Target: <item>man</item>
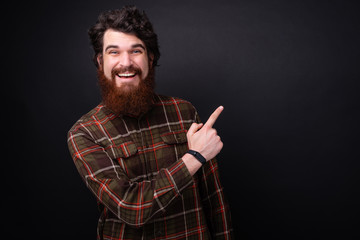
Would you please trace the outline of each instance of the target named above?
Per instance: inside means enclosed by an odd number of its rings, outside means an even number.
[[[98,239],[231,239],[232,234],[231,219],[218,174],[218,166],[215,157],[220,151],[223,145],[213,126],[224,107],[217,108],[205,124],[201,123],[194,107],[188,102],[178,98],[159,95],[154,93],[154,79],[155,67],[160,56],[156,34],[145,13],[132,6],[126,6],[121,9],[101,13],[96,24],[88,31],[95,52],[94,61],[98,71],[98,75],[103,101],[96,107],[80,119],[71,129],[68,134],[68,145],[75,164],[86,185],[97,198],[101,214],[98,224]]]

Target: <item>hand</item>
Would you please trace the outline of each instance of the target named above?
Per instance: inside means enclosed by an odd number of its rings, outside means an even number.
[[[201,124],[193,123],[189,129],[187,133],[187,137],[189,149],[199,152],[207,161],[213,158],[222,150],[223,144],[220,138],[217,134],[217,131],[213,127],[214,124],[224,108],[220,106],[212,113],[208,120],[205,124]]]

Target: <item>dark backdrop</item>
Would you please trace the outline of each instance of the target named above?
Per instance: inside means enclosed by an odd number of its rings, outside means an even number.
[[[158,34],[162,54],[157,71],[157,92],[191,100],[204,121],[219,104],[226,107],[215,126],[224,140],[224,148],[218,157],[222,182],[231,206],[234,227],[238,239],[358,239],[359,235],[359,119],[359,29],[359,8],[355,1],[163,1],[51,1],[40,3],[29,2],[27,7],[15,2],[3,10],[10,14],[2,25],[11,29],[1,35],[11,42],[2,48],[10,51],[9,68],[2,70],[10,73],[14,88],[2,90],[11,93],[3,104],[9,106],[12,111],[2,119],[8,123],[10,150],[6,161],[10,167],[5,168],[5,209],[10,211],[10,217],[4,219],[12,238],[27,237],[37,239],[95,239],[98,214],[95,199],[83,184],[68,153],[66,137],[67,132],[74,122],[98,103],[100,99],[87,31],[101,11],[120,7],[133,2],[146,11]]]

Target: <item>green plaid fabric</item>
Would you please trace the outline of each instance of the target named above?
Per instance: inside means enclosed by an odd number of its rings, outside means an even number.
[[[229,208],[224,196],[218,173],[218,167],[216,159],[207,162],[195,175],[191,176],[181,158],[188,149],[186,134],[187,130],[193,122],[199,122],[199,118],[195,109],[189,102],[176,98],[156,95],[156,103],[149,112],[138,118],[116,115],[101,104],[82,117],[68,132],[68,146],[76,167],[86,185],[96,197],[101,211],[101,215],[98,224],[98,239],[231,239],[232,229]]]

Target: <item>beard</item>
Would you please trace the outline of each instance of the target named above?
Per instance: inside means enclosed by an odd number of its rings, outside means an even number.
[[[116,86],[115,76],[119,73],[127,71],[135,71],[139,77],[141,74],[141,70],[137,68],[133,67],[128,68],[114,68],[112,71],[112,79],[108,79],[104,74],[103,70],[98,69],[97,73],[103,102],[106,107],[116,114],[121,114],[134,117],[137,117],[144,113],[148,112],[154,103],[154,89],[155,85],[154,74],[154,68],[152,67],[149,68],[149,73],[145,79],[140,79],[138,86],[135,86],[130,83],[121,84],[121,88]]]

